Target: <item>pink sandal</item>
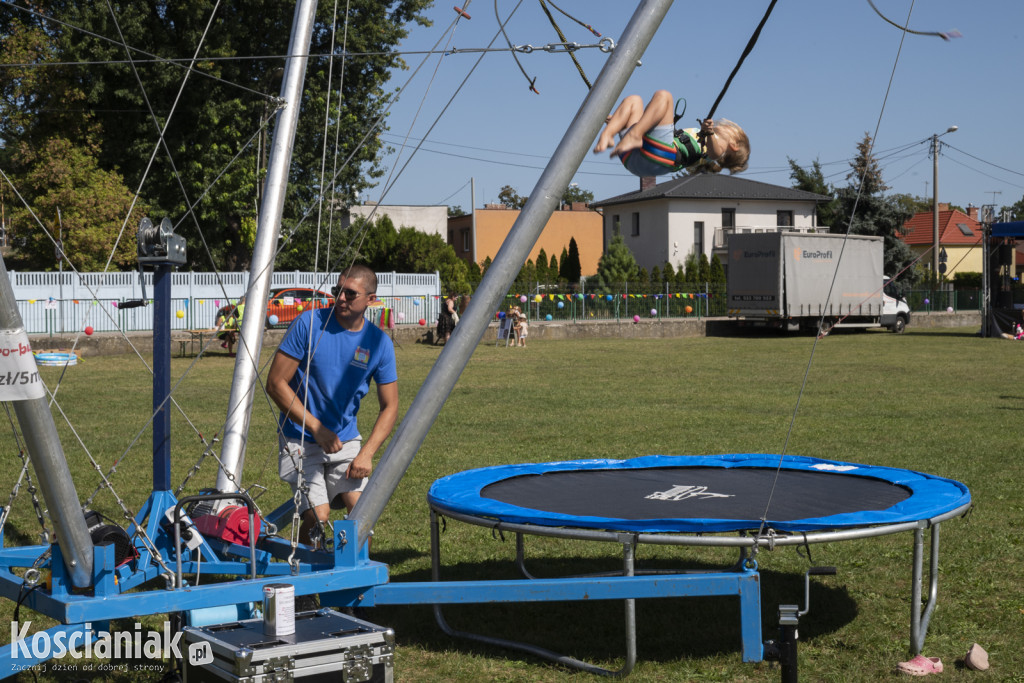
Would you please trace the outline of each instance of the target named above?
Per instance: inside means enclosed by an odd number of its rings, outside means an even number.
[[[939,658],[934,657],[929,658],[919,654],[909,661],[899,663],[898,670],[902,673],[914,676],[922,676],[942,673],[943,666]]]

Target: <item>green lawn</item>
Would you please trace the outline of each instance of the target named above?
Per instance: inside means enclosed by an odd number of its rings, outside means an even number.
[[[668,454],[778,452],[915,469],[963,481],[972,489],[974,514],[943,524],[939,601],[923,653],[943,659],[946,679],[1024,680],[1024,604],[1020,530],[1022,523],[1020,420],[1024,418],[1024,344],[974,337],[969,330],[911,331],[901,336],[880,332],[835,334],[818,343],[808,371],[813,339],[797,336],[532,342],[525,350],[480,345],[376,528],[372,556],[390,565],[392,581],[429,580],[429,523],[425,495],[434,479],[465,469],[503,463]],[[839,575],[815,580],[810,613],[801,620],[800,680],[850,681],[888,678],[908,655],[911,540],[909,533],[882,538],[811,546],[813,564],[837,566]],[[67,370],[57,398],[92,457],[106,468],[127,452],[112,480],[117,493],[133,511],[144,499],[151,481],[148,380],[137,357],[95,357]],[[740,662],[738,608],[733,598],[703,598],[638,602],[639,661],[631,681],[778,680],[778,669]],[[525,654],[452,639],[438,631],[429,607],[371,608],[369,618],[397,632],[396,678],[401,681],[555,681],[590,678]],[[551,605],[452,608],[446,612],[454,627],[529,641],[616,669],[623,663],[621,603],[563,603]],[[174,416],[174,481],[181,481],[204,450],[196,430],[209,440],[223,427],[233,361],[219,355],[197,361],[174,394],[196,428]],[[450,521],[442,539],[447,579],[512,578],[513,536],[495,537],[487,530]],[[760,554],[764,636],[775,636],[778,603],[802,603],[806,556],[786,548]],[[531,568],[540,575],[616,568],[620,563],[615,547],[536,538],[527,545]],[[271,510],[289,494],[277,478],[273,412],[261,397],[254,412],[246,459],[246,476],[269,487],[260,504]],[[733,562],[734,552],[645,546],[638,554],[642,567],[702,567]],[[403,413],[434,362],[439,348],[407,343],[397,350]],[[69,427],[59,426],[82,500],[95,491],[99,477]],[[39,526],[24,486],[5,529],[6,543],[36,542]],[[989,650],[993,667],[987,675],[966,671],[955,663],[975,641]],[[10,463],[0,478],[0,501],[5,501],[17,474],[16,444],[7,436]],[[189,494],[214,484],[216,463],[208,458],[186,487]],[[94,505],[110,517],[121,517],[114,496],[103,490]],[[367,430],[375,416],[373,400],[365,401],[361,420]],[[194,361],[175,358],[172,373],[180,377]],[[47,368],[42,370],[51,388],[61,371]]]

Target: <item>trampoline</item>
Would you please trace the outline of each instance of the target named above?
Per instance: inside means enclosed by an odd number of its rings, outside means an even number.
[[[542,536],[622,543],[625,575],[634,576],[633,558],[637,544],[724,546],[740,547],[740,561],[722,573],[756,572],[755,556],[759,548],[839,541],[913,531],[911,650],[919,654],[937,598],[939,523],[965,513],[971,506],[970,490],[958,481],[908,470],[794,456],[755,454],[730,454],[711,456],[654,455],[625,460],[585,460],[496,466],[460,472],[435,481],[427,494],[432,518],[432,549],[435,579],[440,575],[439,516],[516,534],[516,562],[527,579],[534,579],[524,565],[524,536]],[[453,631],[437,609],[438,624],[449,633],[526,650],[599,673],[612,673],[524,644]],[[929,592],[926,605],[921,604],[925,530],[930,532]],[[627,601],[627,669],[635,656],[632,605]],[[749,660],[750,644],[744,634],[744,658]],[[740,614],[745,624],[752,617]]]

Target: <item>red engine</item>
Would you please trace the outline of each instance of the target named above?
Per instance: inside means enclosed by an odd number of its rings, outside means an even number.
[[[223,508],[218,514],[203,515],[194,518],[194,525],[205,538],[216,538],[225,542],[248,546],[250,529],[248,512],[245,506],[230,505]],[[254,518],[255,530],[257,535],[261,526],[261,520],[259,514],[254,512]]]

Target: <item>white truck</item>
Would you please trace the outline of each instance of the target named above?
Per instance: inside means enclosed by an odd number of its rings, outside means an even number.
[[[905,300],[895,298],[884,292],[887,279],[883,273],[883,237],[820,233],[773,232],[734,234],[729,237],[727,281],[728,315],[744,323],[825,332],[833,328],[860,328],[883,327],[902,334],[910,319],[910,310]]]

